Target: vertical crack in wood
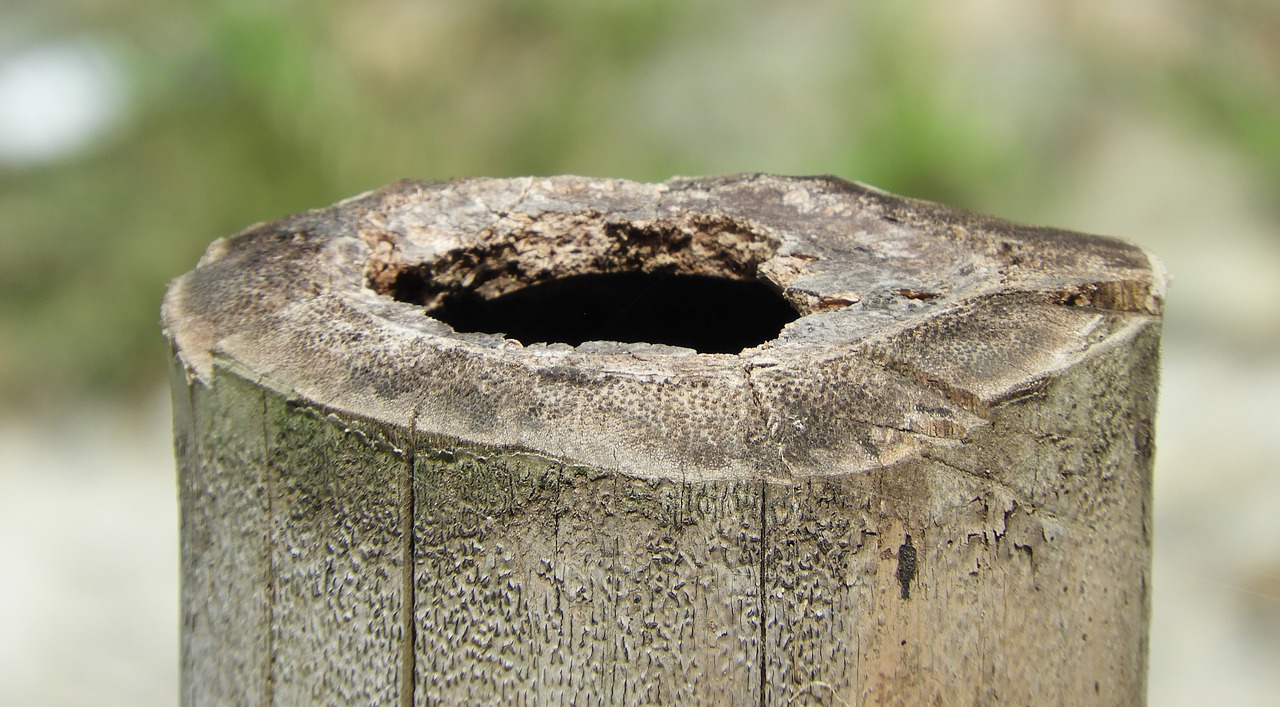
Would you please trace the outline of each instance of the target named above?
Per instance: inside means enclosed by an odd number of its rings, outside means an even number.
[[[418,408],[411,412],[409,427],[409,439],[404,456],[405,471],[400,480],[400,522],[402,577],[400,668],[400,707],[411,707],[415,702],[416,674],[416,600],[414,576],[415,561],[414,480],[418,442],[417,427]]]
[[[193,582],[188,570],[187,547],[187,537],[181,537],[180,548],[183,555],[181,564],[180,595],[184,604],[182,612],[181,669],[181,686],[185,704],[196,705],[197,699],[193,677],[190,642],[187,637],[194,620],[189,618],[188,597],[188,587]],[[190,406],[192,437],[195,441],[195,458],[203,461],[203,436],[196,433],[196,407],[193,396],[188,388],[188,401]],[[186,481],[180,491],[182,495],[183,515],[187,514]],[[182,536],[190,534],[185,516],[180,522]],[[180,474],[190,474],[191,470],[180,470]],[[206,470],[199,468],[202,476]],[[198,468],[200,461],[191,469]]]
[[[762,479],[760,495],[760,552],[759,571],[760,575],[759,584],[759,644],[757,654],[760,688],[760,707],[766,707],[768,701],[766,688],[767,670],[766,658],[767,654],[767,608],[766,595],[767,587],[766,574],[767,552],[766,536],[767,528],[767,481]]]
[[[767,631],[766,620],[766,590],[767,545],[766,541],[767,525],[768,482],[766,469],[762,463],[760,470],[760,481],[759,554],[759,587],[758,591],[759,631],[759,644],[757,650],[757,658],[759,678],[760,702],[761,707],[767,704],[766,679],[767,681],[766,648]],[[762,433],[770,428],[765,406],[751,378],[752,365],[748,361],[741,369],[745,385],[755,409]]]
[[[261,388],[262,470],[266,517],[264,532],[264,548],[268,590],[266,605],[266,658],[264,682],[264,704],[274,704],[275,668],[276,658],[274,641],[275,629],[274,613],[278,599],[277,595],[279,583],[276,576],[274,561],[274,540],[273,525],[275,520],[273,499],[275,494],[271,464],[268,417],[268,406],[266,388]]]

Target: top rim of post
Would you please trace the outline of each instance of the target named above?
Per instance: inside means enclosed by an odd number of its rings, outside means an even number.
[[[217,359],[270,381],[272,386],[334,409],[460,439],[515,448],[644,477],[677,479],[791,477],[862,471],[915,455],[932,444],[954,442],[987,420],[990,409],[1041,385],[1082,357],[1161,316],[1166,285],[1163,265],[1146,251],[1118,240],[1014,223],[891,194],[837,178],[751,175],[675,179],[656,184],[567,176],[398,183],[324,208],[258,225],[211,245],[195,269],[172,283],[162,308],[166,334],[192,381],[211,382]],[[800,314],[774,340],[732,354],[709,354],[656,343],[522,344],[499,335],[461,333],[422,312],[447,294],[465,288],[489,299],[540,282],[581,274],[656,270],[766,281]]]

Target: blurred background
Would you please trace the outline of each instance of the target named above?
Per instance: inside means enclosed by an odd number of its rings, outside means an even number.
[[[1150,695],[1152,705],[1276,704],[1280,683],[1280,344],[1280,8],[1276,0],[894,0],[890,2],[676,0],[522,1],[324,0],[319,2],[6,0],[0,5],[0,705],[161,705],[177,697],[177,509],[158,309],[166,281],[192,267],[207,243],[254,222],[325,204],[397,179],[572,173],[650,180],[725,172],[830,173],[906,194],[1024,221],[1120,236],[1162,255],[1175,279],[1168,302],[1158,444]]]

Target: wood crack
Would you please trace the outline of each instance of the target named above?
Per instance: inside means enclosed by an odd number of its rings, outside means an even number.
[[[400,478],[400,508],[399,529],[401,540],[402,585],[400,664],[400,707],[412,707],[415,702],[416,676],[416,590],[415,573],[416,537],[414,517],[415,505],[415,491],[414,482],[418,442],[417,421],[419,409],[415,407],[411,414],[409,424],[409,440],[403,455],[406,471]]]
[[[277,494],[273,481],[268,420],[268,407],[266,390],[262,389],[260,394],[261,406],[262,458],[263,489],[266,496],[265,503],[264,553],[268,588],[266,606],[266,660],[264,682],[264,704],[274,704],[276,656],[275,643],[275,612],[278,601],[277,595],[279,584],[275,567],[275,541],[273,529],[275,517],[273,500]]]

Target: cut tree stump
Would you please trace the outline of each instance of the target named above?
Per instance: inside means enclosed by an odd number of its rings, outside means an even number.
[[[189,704],[1138,704],[1144,702],[1149,608],[1152,430],[1165,277],[1158,261],[1143,250],[1112,239],[1008,223],[830,178],[743,175],[649,184],[571,177],[400,183],[318,210],[259,225],[212,245],[195,269],[172,283],[162,313],[171,348],[182,512],[182,699]]]

